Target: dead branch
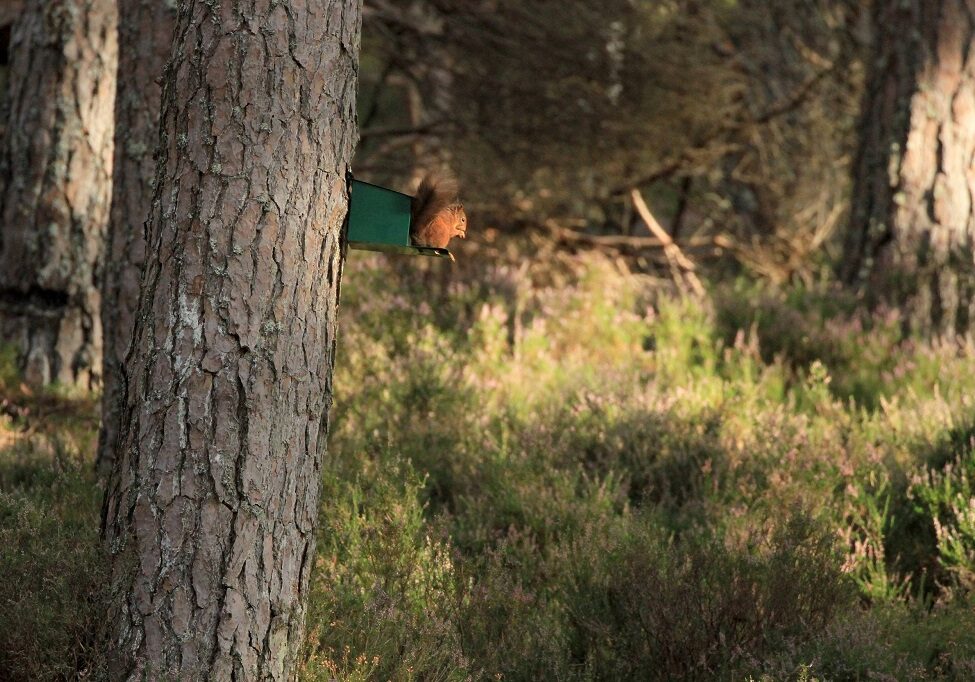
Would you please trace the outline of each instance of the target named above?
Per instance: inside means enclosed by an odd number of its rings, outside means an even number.
[[[635,250],[651,250],[662,249],[666,246],[659,238],[621,235],[596,235],[588,234],[562,226],[550,219],[545,221],[544,225],[557,239],[567,242],[579,243],[602,247]],[[708,237],[698,237],[688,240],[685,244],[685,248],[707,248],[716,246],[714,240]]]
[[[662,244],[666,256],[670,264],[675,280],[681,287],[685,281],[697,296],[705,296],[705,290],[695,273],[696,267],[671,238],[654,217],[638,189],[634,188],[631,191],[631,199],[635,209],[647,226]]]
[[[697,155],[712,158],[719,158],[741,146],[730,143],[717,144],[721,137],[760,128],[778,118],[794,111],[804,104],[822,81],[836,69],[835,64],[830,66],[815,73],[798,86],[793,92],[755,116],[723,125],[716,128],[700,143],[664,161],[655,168],[641,176],[614,187],[610,192],[615,195],[621,194],[631,187],[650,184],[669,177],[681,170],[695,163]]]

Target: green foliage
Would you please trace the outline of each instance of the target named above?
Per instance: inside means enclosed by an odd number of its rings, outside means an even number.
[[[733,551],[713,538],[694,535],[677,542],[665,540],[653,526],[641,527],[620,542],[587,537],[588,556],[577,564],[578,575],[572,587],[570,605],[577,655],[581,655],[587,670],[600,679],[667,679],[712,677],[735,670],[744,660],[759,657],[792,638],[807,636],[830,623],[838,610],[849,606],[852,593],[842,575],[830,535],[799,513],[746,551]]]
[[[107,577],[98,541],[98,514],[101,492],[72,464],[63,461],[47,462],[36,452],[26,451],[15,457],[7,450],[0,460],[0,575],[5,576],[0,582],[0,677],[6,680],[54,680],[96,675],[100,660],[99,639]]]
[[[970,595],[975,587],[975,442],[965,452],[939,469],[930,469],[915,476],[910,492],[918,504],[917,512],[930,520],[937,540],[938,562],[950,575],[950,585],[962,589],[966,595]]]
[[[0,387],[7,391],[11,390],[18,383],[19,375],[17,368],[15,347],[0,345]]]
[[[452,612],[457,591],[449,546],[429,536],[417,495],[423,484],[407,468],[391,461],[389,470],[363,484],[347,482],[326,476],[317,568],[313,583],[309,619],[313,625],[309,639],[310,655],[305,671],[305,679],[466,680],[466,664]]]
[[[448,280],[439,263],[413,263],[402,272],[386,259],[353,256],[345,274],[335,405],[325,469],[316,565],[308,603],[308,642],[301,677],[308,680],[627,679],[971,679],[975,662],[971,592],[975,535],[972,531],[974,348],[963,342],[933,343],[905,337],[893,314],[866,315],[850,300],[828,289],[765,290],[743,284],[719,289],[709,302],[669,298],[612,262],[590,256],[544,264],[458,263],[464,276]],[[0,421],[0,570],[9,577],[0,592],[0,678],[56,679],[98,669],[97,616],[104,580],[97,550],[98,492],[76,462],[93,449],[91,403],[44,393],[29,396],[12,375],[2,388],[19,412]]]
[[[869,611],[855,610],[842,614],[810,640],[799,646],[784,647],[754,667],[753,679],[759,680],[882,680],[917,681],[934,679],[963,681],[972,679],[975,674],[975,616],[970,609],[953,606],[928,610],[911,604],[876,605]]]
[[[354,605],[332,610],[358,623],[377,601],[396,605],[381,629],[317,626],[317,652],[328,652],[329,670],[399,679],[502,676],[509,679],[660,679],[772,675],[771,679],[817,679],[870,674],[935,674],[945,664],[933,632],[958,639],[965,620],[948,602],[950,570],[940,554],[932,512],[920,502],[917,476],[958,456],[970,411],[972,349],[905,339],[895,314],[863,314],[854,301],[830,289],[765,290],[742,284],[718,290],[711,305],[659,296],[608,261],[592,258],[552,267],[486,265],[441,289],[437,269],[398,271],[372,259],[350,263],[342,335],[349,356],[337,369],[338,401],[331,444],[337,477],[358,494],[359,519],[336,535],[360,540],[323,550],[323,560],[359,576]],[[395,571],[397,553],[412,560],[426,596],[417,602],[415,587],[378,591]],[[358,550],[379,558],[384,568],[348,560],[348,549],[389,537],[391,526],[409,549]],[[841,634],[853,623],[886,638],[880,654],[862,655],[866,642]],[[449,573],[431,571],[423,553],[434,547],[449,560]],[[380,281],[397,292],[393,297],[369,297]],[[951,665],[964,670],[971,656],[963,648]],[[327,503],[322,519],[346,519]],[[929,617],[919,606],[942,603]],[[912,629],[933,633],[915,642]]]

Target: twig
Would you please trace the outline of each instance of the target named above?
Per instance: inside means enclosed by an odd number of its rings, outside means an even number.
[[[631,191],[631,199],[637,212],[650,230],[663,245],[664,252],[670,264],[675,280],[680,286],[685,280],[698,296],[705,296],[705,290],[695,273],[696,267],[693,262],[689,260],[680,248],[660,225],[654,217],[638,189],[634,188]]]
[[[818,84],[837,68],[835,64],[814,73],[784,98],[770,105],[766,110],[751,118],[720,125],[710,132],[703,141],[664,161],[660,165],[640,176],[615,187],[610,192],[615,195],[621,194],[630,187],[650,184],[671,176],[695,161],[695,155],[700,154],[719,157],[741,146],[733,143],[715,144],[722,136],[747,131],[753,128],[758,128],[781,116],[791,113],[801,106],[815,89]]]
[[[360,139],[365,140],[380,137],[421,136],[437,136],[441,134],[445,123],[437,122],[431,122],[417,126],[388,126],[382,127],[378,126],[374,127],[366,128],[360,131]]]
[[[564,241],[577,242],[610,248],[614,248],[638,250],[663,249],[665,245],[658,237],[648,237],[621,235],[598,235],[588,234],[560,225],[550,219],[545,221],[544,225],[560,239]],[[716,246],[712,238],[694,238],[685,243],[685,247],[698,248],[703,248]]]

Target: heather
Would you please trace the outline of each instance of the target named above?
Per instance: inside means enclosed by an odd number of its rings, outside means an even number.
[[[619,679],[850,680],[972,679],[975,675],[975,375],[970,341],[914,337],[895,310],[868,310],[852,296],[825,283],[777,288],[743,279],[711,284],[705,299],[685,296],[608,258],[592,255],[537,258],[483,248],[451,264],[351,254],[345,271],[330,430],[302,680]],[[98,611],[105,579],[97,543],[101,494],[91,474],[96,423],[92,396],[61,390],[31,391],[5,368],[0,383],[0,635],[0,667],[16,679],[99,677]]]

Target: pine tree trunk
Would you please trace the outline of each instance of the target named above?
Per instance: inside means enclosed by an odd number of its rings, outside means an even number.
[[[846,245],[843,275],[847,281],[865,283],[876,298],[902,307],[911,326],[920,331],[936,334],[964,333],[972,327],[975,282],[973,198],[975,179],[972,160],[975,149],[975,10],[973,0],[882,0],[874,6],[875,52],[861,126],[861,147],[856,165],[851,227]]]
[[[275,2],[221,2],[187,0],[179,5],[173,58],[163,84],[161,140],[132,352],[125,365],[118,461],[109,480],[104,509],[104,536],[112,554],[111,679],[292,680],[303,635],[308,581],[312,570],[336,335],[336,315],[342,264],[340,235],[347,208],[346,174],[356,141],[355,104],[361,17],[360,0],[279,0]]]
[[[53,381],[90,387],[97,385],[101,372],[100,294],[96,286],[111,195],[115,86],[117,59],[116,12],[114,0],[34,0],[26,4],[13,29],[6,106],[8,122],[0,158],[0,343],[13,345],[28,381],[41,384]]]
[[[159,140],[159,121],[162,74],[172,46],[175,21],[175,5],[157,0],[119,0],[119,63],[115,114],[116,120],[113,193],[106,245],[106,260],[102,285],[102,325],[104,331],[102,421],[97,458],[97,470],[107,476],[115,459],[114,451],[119,427],[121,391],[121,369],[132,338],[142,270],[145,259],[144,225],[152,200],[155,169],[154,152]]]

